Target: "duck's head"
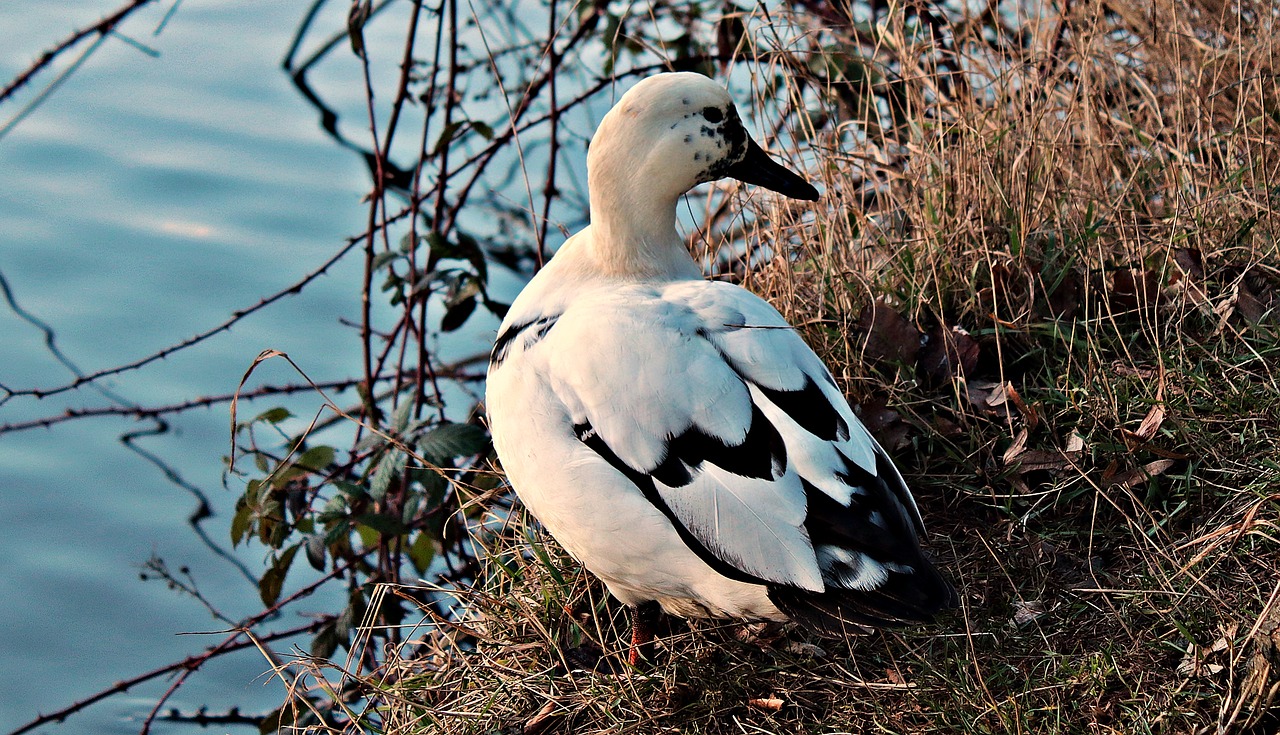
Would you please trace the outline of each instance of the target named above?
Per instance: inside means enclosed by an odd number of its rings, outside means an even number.
[[[600,123],[588,154],[589,187],[595,195],[597,189],[613,189],[634,202],[642,191],[667,202],[675,199],[697,184],[728,177],[767,188],[791,198],[815,201],[820,197],[817,190],[798,175],[771,159],[749,136],[725,87],[696,72],[664,73],[643,80],[626,92]]]

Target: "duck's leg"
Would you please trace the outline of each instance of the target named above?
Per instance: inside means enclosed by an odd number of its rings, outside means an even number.
[[[651,661],[654,657],[654,629],[661,615],[660,605],[655,601],[648,601],[635,606],[632,610],[632,621],[633,627],[631,644],[628,661],[630,665],[637,666],[642,660]]]

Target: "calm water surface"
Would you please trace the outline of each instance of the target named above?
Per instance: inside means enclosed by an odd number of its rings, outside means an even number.
[[[110,38],[64,86],[0,142],[0,267],[22,307],[55,329],[58,347],[86,373],[136,360],[220,323],[232,313],[294,283],[364,227],[368,175],[360,158],[330,141],[279,65],[308,2],[185,1],[158,37],[151,34],[172,3],[158,3],[132,16],[121,30],[159,52],[157,58]],[[0,717],[3,732],[130,676],[171,663],[222,638],[180,634],[224,628],[198,604],[138,575],[152,553],[191,570],[204,594],[233,619],[259,610],[255,590],[236,568],[212,555],[185,521],[196,506],[193,496],[119,441],[120,434],[148,425],[118,418],[99,418],[0,436],[0,550],[5,566],[0,578],[0,669],[5,675]],[[360,343],[339,318],[357,320],[361,262],[351,257],[302,293],[237,324],[233,330],[146,368],[112,377],[103,386],[129,401],[151,405],[231,392],[257,352],[269,347],[287,352],[318,381],[356,374]],[[239,485],[221,486],[222,460],[228,445],[228,409],[222,405],[175,416],[170,433],[139,442],[208,496],[218,515],[203,526],[221,544]],[[119,6],[112,2],[9,2],[0,2],[0,78],[7,81],[47,47]],[[257,653],[248,652],[207,664],[170,704],[181,709],[241,707],[249,712],[269,710],[282,700],[282,686],[261,676],[267,665]],[[74,378],[44,344],[44,334],[0,304],[0,381],[11,388],[54,387]],[[132,732],[168,683],[161,679],[46,728],[50,732]],[[344,46],[314,74],[313,82],[346,117],[344,131],[360,141],[362,91],[354,58]],[[112,402],[90,388],[42,400],[17,398],[0,407],[1,424]],[[399,44],[403,23],[392,19],[370,29],[369,42]],[[326,35],[341,27],[347,4],[327,8],[319,26]],[[262,548],[257,546],[235,552],[251,570],[260,571]],[[292,379],[282,364],[262,368],[264,383]],[[30,96],[0,106],[2,125]],[[290,404],[309,414],[318,403],[309,397]],[[197,731],[193,726],[161,724],[158,732]],[[275,624],[281,628],[302,622],[296,611]],[[38,89],[54,76],[47,72],[34,81]]]

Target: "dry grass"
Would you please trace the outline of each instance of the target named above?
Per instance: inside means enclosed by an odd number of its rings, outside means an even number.
[[[373,700],[385,732],[684,732],[1265,733],[1280,729],[1280,334],[1279,301],[1280,90],[1277,86],[1277,20],[1270,6],[1157,0],[1154,5],[1071,3],[1066,14],[1028,22],[1024,47],[998,56],[956,28],[966,74],[960,78],[906,50],[930,42],[900,22],[881,29],[876,46],[796,21],[801,36],[858,45],[870,71],[818,90],[808,81],[783,92],[799,109],[831,109],[840,126],[804,117],[826,197],[817,211],[754,194],[747,239],[765,245],[736,276],[777,305],[824,357],[915,487],[931,531],[931,549],[961,590],[963,609],[930,629],[869,635],[815,654],[787,637],[768,645],[742,639],[741,626],[677,625],[651,671],[583,674],[579,656],[594,644],[611,657],[628,630],[619,607],[542,537],[511,518],[516,533],[493,537],[488,574],[475,589],[457,594],[460,623],[423,627],[420,641],[366,683],[393,692]],[[891,71],[894,110],[866,103]]]

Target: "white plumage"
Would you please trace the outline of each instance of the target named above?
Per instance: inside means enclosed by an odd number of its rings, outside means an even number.
[[[955,592],[919,551],[922,524],[914,500],[886,454],[856,418],[827,369],[770,304],[736,285],[705,281],[675,230],[676,200],[695,184],[729,176],[797,198],[816,200],[817,190],[772,160],[749,138],[725,88],[698,74],[679,73],[654,76],[633,87],[603,119],[587,153],[592,224],[570,238],[516,299],[500,328],[489,368],[486,404],[495,447],[517,495],[557,540],[629,606],[655,601],[677,615],[782,620],[792,618],[823,632],[840,633],[849,626],[922,620],[955,603]]]

